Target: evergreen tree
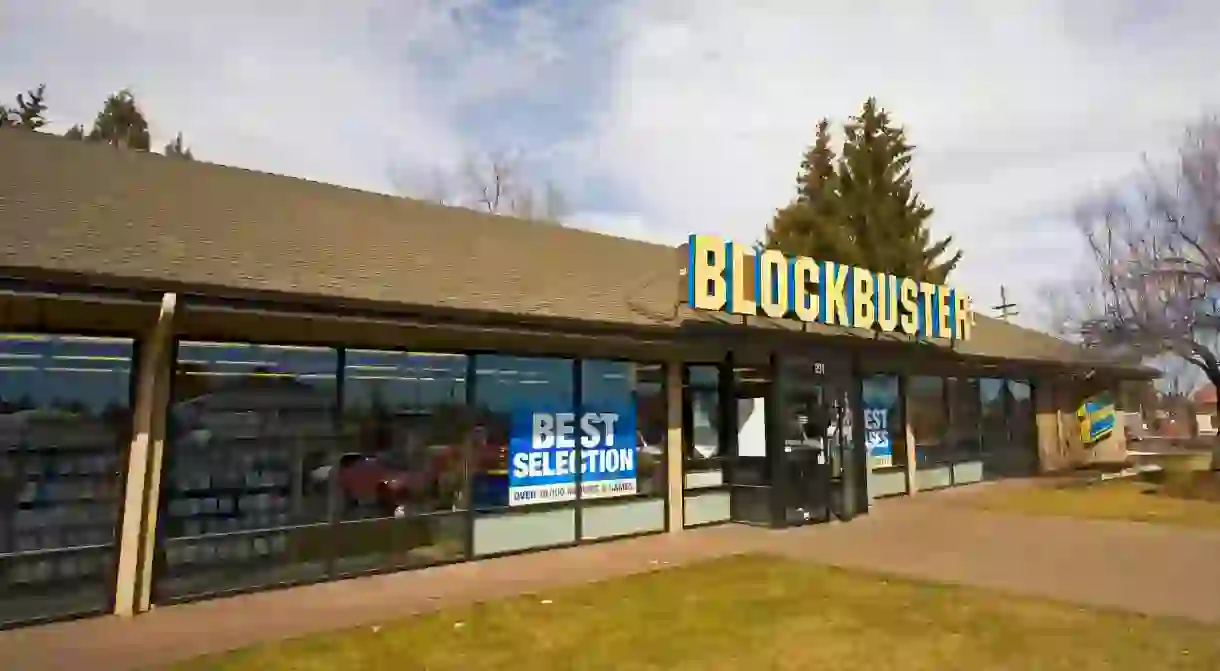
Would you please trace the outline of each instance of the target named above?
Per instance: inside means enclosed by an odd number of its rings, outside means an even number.
[[[85,139],[84,127],[79,124],[73,126],[67,131],[64,133],[63,137],[74,140],[81,140]]]
[[[932,242],[928,221],[933,212],[914,191],[910,168],[914,147],[906,141],[904,128],[893,124],[888,113],[871,98],[865,102],[862,112],[845,125],[845,142],[839,167],[841,204],[846,224],[854,233],[863,258],[870,269],[942,284],[960,260],[960,250],[947,260],[940,260],[953,241],[951,236]]]
[[[174,140],[166,144],[163,151],[164,155],[168,157],[179,158],[187,160],[194,160],[192,152],[185,144],[183,136],[180,131],[176,136]]]
[[[91,140],[104,142],[113,146],[145,151],[150,150],[150,136],[147,122],[131,91],[124,89],[108,97],[94,121],[92,129],[87,138]]]
[[[926,223],[933,212],[914,191],[910,170],[914,147],[906,141],[904,129],[892,123],[888,113],[871,98],[863,104],[862,112],[844,125],[845,139],[838,159],[830,145],[828,121],[819,122],[817,138],[803,160],[797,182],[797,198],[779,211],[766,231],[764,245],[787,253],[854,265],[913,279],[942,283],[961,259],[960,250],[947,260],[941,260],[953,241],[950,236],[934,242]]]
[[[839,197],[839,176],[836,171],[836,153],[831,145],[830,120],[824,118],[818,123],[815,142],[803,157],[797,180],[797,195],[794,201],[777,212],[765,235],[763,247],[777,249],[791,255],[801,255],[819,259],[847,263],[857,263],[859,259],[854,241],[849,230],[840,224]]]
[[[45,101],[45,84],[40,84],[36,89],[32,89],[23,94],[19,93],[16,98],[17,105],[13,107],[0,106],[0,127],[18,127],[27,130],[37,130],[48,124],[45,115],[47,108]]]

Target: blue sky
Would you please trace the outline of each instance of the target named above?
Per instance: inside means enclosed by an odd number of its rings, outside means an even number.
[[[1142,155],[1165,156],[1185,123],[1220,105],[1220,7],[1208,0],[1003,0],[982,4],[960,0],[856,0],[836,3],[799,0],[411,0],[213,0],[205,4],[180,0],[0,0],[0,97],[46,81],[55,131],[90,120],[108,92],[132,86],[152,123],[158,144],[180,130],[201,159],[386,192],[431,190],[436,173],[455,170],[465,157],[504,151],[521,155],[534,180],[555,179],[574,209],[570,224],[627,236],[675,243],[694,230],[752,241],[791,194],[795,171],[819,116],[843,120],[872,94],[893,112],[917,146],[916,185],[936,211],[932,224],[937,234],[953,234],[967,254],[952,282],[974,295],[977,308],[996,304],[1001,282],[1022,307],[1022,320],[1036,324],[1044,285],[1070,273],[1080,249],[1068,216],[1075,200],[1138,169]]]

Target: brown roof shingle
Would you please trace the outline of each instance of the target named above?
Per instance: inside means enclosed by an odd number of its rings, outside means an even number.
[[[8,166],[0,180],[0,268],[94,273],[117,280],[171,280],[183,284],[385,302],[413,306],[459,308],[636,324],[657,324],[659,315],[672,312],[674,251],[669,247],[280,176],[123,150],[33,133],[0,132],[0,152]]]
[[[0,274],[35,277],[68,272],[113,286],[190,287],[381,303],[412,307],[466,309],[513,315],[575,319],[624,326],[676,327],[685,321],[714,320],[680,308],[680,251],[671,247],[241,169],[173,159],[35,133],[0,130],[0,153],[7,167],[0,176]],[[1108,365],[1072,343],[979,315],[972,339],[953,346],[959,354],[1091,365]],[[813,333],[873,335],[835,327],[814,326]]]

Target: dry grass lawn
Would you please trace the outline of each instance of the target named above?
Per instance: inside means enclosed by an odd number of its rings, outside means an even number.
[[[972,504],[991,510],[1005,512],[1161,523],[1204,528],[1220,528],[1220,472],[1196,472],[1169,475],[1162,483],[1131,479],[1115,480],[1086,485],[1059,485],[997,488],[970,498]]]
[[[720,671],[750,669],[799,670],[989,670],[1220,669],[1220,629],[1190,622],[1109,612],[967,588],[920,583],[759,556],[744,556],[514,599],[460,608],[382,625],[300,639],[199,660],[175,668],[180,671],[210,669],[236,671],[388,671],[528,668],[535,671],[650,670]]]

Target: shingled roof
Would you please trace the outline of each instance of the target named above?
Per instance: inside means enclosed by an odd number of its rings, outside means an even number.
[[[36,133],[0,130],[0,152],[7,168],[0,177],[0,275],[33,278],[67,275],[87,277],[94,285],[227,292],[250,292],[426,308],[473,310],[510,316],[574,319],[611,325],[670,329],[712,317],[679,308],[681,255],[675,248],[544,223],[534,222],[219,165],[174,159]],[[954,345],[960,354],[1076,364],[1102,363],[1078,347],[1050,336],[979,316],[972,340]]]

